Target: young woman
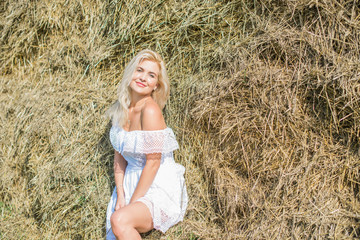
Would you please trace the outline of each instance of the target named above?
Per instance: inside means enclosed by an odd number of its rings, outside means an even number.
[[[163,232],[183,219],[187,205],[187,194],[184,179],[184,167],[174,162],[173,153],[178,147],[173,131],[167,128],[162,114],[162,110],[169,95],[169,82],[164,62],[158,53],[149,50],[143,50],[134,57],[125,69],[123,78],[118,88],[118,101],[107,111],[112,120],[112,127],[110,131],[110,140],[115,150],[114,163],[115,188],[108,206],[106,223],[107,239],[141,239],[140,234],[149,231],[154,228]]]

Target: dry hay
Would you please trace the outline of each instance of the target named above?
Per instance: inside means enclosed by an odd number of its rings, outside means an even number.
[[[165,110],[166,121],[175,131],[181,147],[176,153],[176,160],[185,165],[190,201],[185,221],[170,229],[166,236],[154,231],[144,235],[144,239],[235,239],[239,238],[260,239],[298,239],[357,238],[360,234],[359,176],[360,100],[359,1],[354,1],[178,1],[63,1],[18,1],[0,2],[1,58],[0,127],[0,239],[98,239],[104,236],[105,209],[113,185],[112,166],[113,151],[108,140],[109,122],[101,116],[115,98],[115,90],[125,63],[140,49],[151,48],[160,52],[166,60],[172,84],[171,98]]]

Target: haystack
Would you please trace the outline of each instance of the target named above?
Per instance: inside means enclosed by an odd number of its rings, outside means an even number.
[[[108,138],[109,120],[104,118],[104,113],[116,97],[116,88],[125,65],[140,49],[149,48],[157,51],[165,58],[171,81],[171,97],[164,112],[168,126],[173,127],[181,148],[175,154],[176,160],[185,166],[190,201],[185,221],[171,228],[165,236],[156,231],[143,235],[144,239],[346,239],[360,238],[359,151],[360,125],[360,22],[358,1],[311,0],[289,1],[100,1],[6,1],[0,2],[0,72],[0,121],[0,239],[100,239],[104,237],[105,210],[114,182],[112,171],[113,150]]]

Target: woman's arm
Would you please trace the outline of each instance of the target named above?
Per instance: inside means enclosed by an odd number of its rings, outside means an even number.
[[[130,201],[130,203],[134,202],[139,198],[144,196],[150,187],[153,181],[160,166],[161,160],[161,153],[146,154],[146,162],[138,183]],[[166,125],[163,116],[159,107],[155,102],[151,101],[150,103],[146,103],[141,115],[142,130],[148,131],[155,130],[162,130],[166,128]]]
[[[124,175],[127,164],[126,160],[124,158],[120,153],[115,150],[114,159],[114,171],[115,183],[117,191],[117,200],[115,208],[115,210],[117,210],[125,206],[125,198],[124,194],[123,183]]]

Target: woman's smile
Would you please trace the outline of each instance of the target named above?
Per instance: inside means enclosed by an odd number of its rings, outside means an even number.
[[[140,82],[136,82],[137,85],[141,87],[146,87],[146,85]]]

